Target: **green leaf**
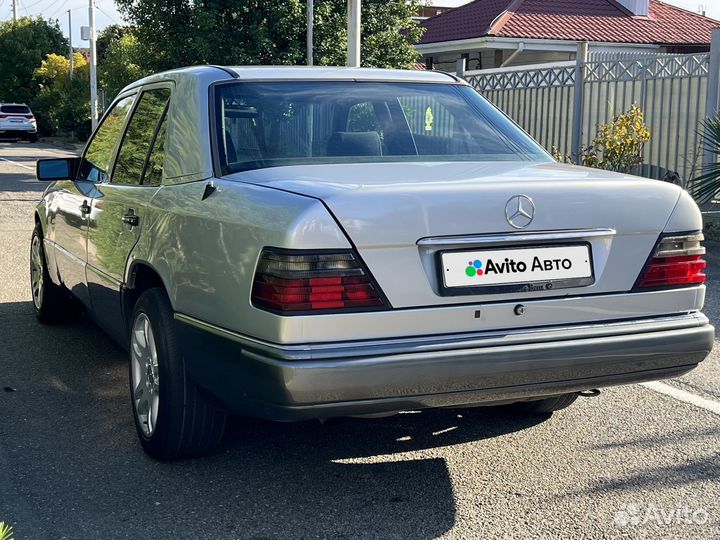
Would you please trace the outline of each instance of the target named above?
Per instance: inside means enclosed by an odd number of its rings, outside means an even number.
[[[0,540],[12,540],[13,531],[12,527],[11,527],[3,522],[0,521]]]
[[[700,202],[706,202],[713,198],[720,190],[720,163],[715,162],[706,165],[701,168],[701,174],[693,179],[690,188],[690,192],[695,199]],[[716,156],[720,156],[720,115],[706,119],[703,123],[703,130],[702,134],[703,144],[703,148]]]

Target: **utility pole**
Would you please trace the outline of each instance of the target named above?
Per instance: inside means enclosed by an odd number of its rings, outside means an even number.
[[[93,130],[95,129],[98,119],[97,75],[96,70],[97,65],[96,52],[96,38],[95,15],[95,0],[89,0],[89,15],[90,37],[89,41],[90,47],[90,70],[91,112],[91,121]]]
[[[314,11],[313,0],[307,0],[308,5],[307,16],[308,21],[307,40],[307,62],[308,66],[313,66],[313,58],[312,60],[313,52],[312,34],[313,26],[313,13]]]
[[[359,67],[361,56],[360,44],[361,30],[361,0],[348,0],[348,11],[347,16],[348,34],[347,65],[350,67]]]
[[[18,1],[19,0],[12,0],[12,6],[13,22],[15,22],[17,21]]]
[[[70,75],[70,79],[72,82],[74,75],[74,55],[72,37],[72,27],[71,10],[69,9],[67,10],[68,18],[69,44],[69,53]]]

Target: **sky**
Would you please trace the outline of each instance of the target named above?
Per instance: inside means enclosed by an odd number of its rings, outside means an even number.
[[[19,4],[18,12],[20,16],[30,15],[34,16],[41,15],[46,18],[58,19],[63,33],[68,36],[68,10],[72,12],[73,45],[77,47],[85,47],[87,43],[80,40],[80,26],[88,26],[88,0],[17,0]],[[115,7],[113,0],[96,0],[96,24],[98,31],[111,24],[122,22],[122,18]],[[693,11],[698,11],[700,6],[704,5],[707,16],[720,20],[720,0],[663,0],[669,3]],[[12,0],[0,0],[0,20],[9,20],[12,15]],[[433,5],[448,6],[458,6],[468,2],[466,0],[432,0]]]

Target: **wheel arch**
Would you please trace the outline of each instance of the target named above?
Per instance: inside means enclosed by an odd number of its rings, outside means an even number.
[[[46,221],[41,214],[40,207],[42,206],[38,205],[33,212],[34,216],[34,224],[40,226],[40,231],[44,239],[45,238],[47,225]],[[44,207],[42,207],[42,208],[44,212]]]
[[[128,269],[126,285],[123,289],[122,302],[123,315],[126,327],[129,330],[132,321],[130,320],[136,303],[142,293],[151,288],[157,287],[163,289],[169,296],[171,305],[170,291],[160,273],[151,263],[141,260],[135,260]]]

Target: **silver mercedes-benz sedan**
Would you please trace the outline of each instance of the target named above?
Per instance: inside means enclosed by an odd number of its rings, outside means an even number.
[[[51,181],[36,212],[30,255],[33,301],[40,321],[57,321],[82,308],[129,352],[131,398],[138,435],[147,453],[163,459],[207,453],[220,443],[228,411],[277,420],[297,420],[352,415],[376,415],[417,408],[507,404],[528,414],[547,414],[570,405],[581,391],[676,376],[693,369],[711,350],[715,331],[701,311],[705,296],[701,214],[689,194],[672,184],[560,164],[463,81],[444,73],[337,68],[203,66],[156,74],[126,87],[108,109],[80,158],[39,160],[38,179]]]

